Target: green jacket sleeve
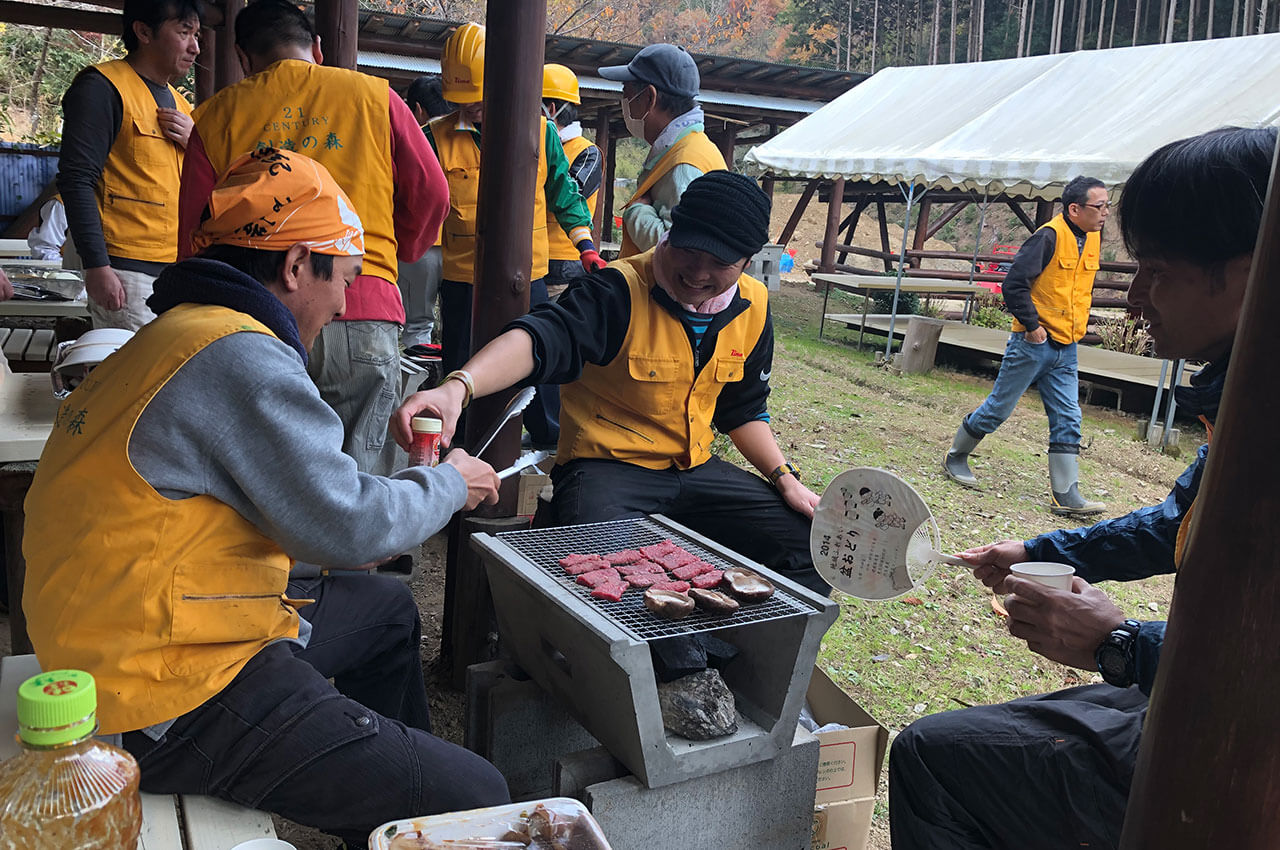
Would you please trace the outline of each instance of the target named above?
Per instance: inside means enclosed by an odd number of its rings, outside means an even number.
[[[592,216],[578,186],[569,173],[569,165],[557,132],[551,122],[547,122],[545,147],[547,168],[544,190],[547,206],[573,244],[581,250],[594,247],[591,241]],[[581,244],[584,239],[589,243],[586,247]]]

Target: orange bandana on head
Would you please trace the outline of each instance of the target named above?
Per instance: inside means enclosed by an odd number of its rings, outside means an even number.
[[[201,224],[191,237],[196,252],[214,244],[231,245],[267,251],[286,251],[295,244],[307,245],[314,253],[343,256],[361,256],[364,252],[362,225],[348,198],[322,164],[302,154],[270,148],[256,150],[237,159],[221,177],[212,192]]]

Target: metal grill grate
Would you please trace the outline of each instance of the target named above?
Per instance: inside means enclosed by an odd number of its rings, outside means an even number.
[[[648,517],[640,517],[599,523],[500,533],[496,536],[571,593],[587,601],[636,639],[647,641],[812,613],[812,607],[794,598],[785,588],[778,586],[774,595],[764,602],[743,604],[732,616],[712,614],[699,609],[681,621],[669,621],[652,614],[643,606],[643,591],[632,588],[617,603],[590,597],[590,588],[580,585],[558,565],[558,560],[572,553],[603,554],[650,545],[669,539],[689,552],[722,570],[742,566]]]

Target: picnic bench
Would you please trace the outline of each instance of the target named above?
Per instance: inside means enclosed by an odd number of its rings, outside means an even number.
[[[270,815],[213,798],[199,795],[165,795],[142,793],[143,823],[138,850],[227,850],[242,842],[256,838],[275,837],[275,830]],[[35,655],[18,655],[0,658],[0,762],[16,755],[20,749],[15,739],[17,729],[16,698],[19,685],[28,678],[42,672]]]
[[[823,292],[823,301],[819,332],[820,339],[824,330],[830,293],[833,289],[867,297],[879,292],[892,292],[899,288],[899,282],[893,278],[875,275],[837,274],[819,273],[812,275],[815,287]],[[966,312],[972,299],[977,293],[986,291],[984,287],[970,283],[931,278],[904,278],[900,282],[900,291],[904,293],[962,297],[966,299]],[[864,299],[861,322],[859,328],[858,348],[862,348],[869,299]],[[905,329],[906,317],[900,315]]]

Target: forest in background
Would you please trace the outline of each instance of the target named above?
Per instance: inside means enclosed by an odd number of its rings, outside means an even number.
[[[673,42],[698,52],[870,73],[892,66],[981,61],[1042,54],[1280,31],[1280,0],[666,0],[547,0],[547,32],[575,37],[632,44]],[[60,97],[79,68],[123,53],[117,37],[0,23],[0,140],[56,144],[60,139]],[[361,0],[363,7],[401,14],[484,21],[484,0]]]

